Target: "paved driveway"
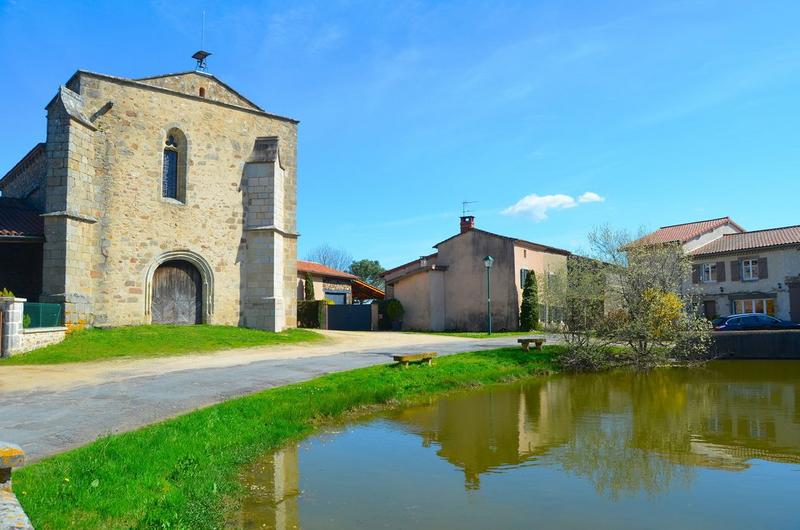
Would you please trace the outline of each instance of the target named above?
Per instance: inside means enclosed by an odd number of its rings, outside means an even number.
[[[0,368],[0,440],[21,444],[32,461],[90,442],[102,435],[127,431],[198,408],[264,389],[306,380],[328,373],[390,362],[392,353],[436,351],[441,355],[516,345],[516,337],[478,340],[420,334],[327,332],[329,340],[323,344],[257,348],[168,358],[116,361],[46,366],[12,366]]]

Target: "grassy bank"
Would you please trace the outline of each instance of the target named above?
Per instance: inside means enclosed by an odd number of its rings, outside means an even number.
[[[323,336],[310,330],[300,329],[290,329],[279,333],[229,326],[198,325],[194,326],[153,325],[98,329],[86,329],[72,333],[62,342],[23,354],[0,360],[0,367],[4,365],[56,364],[128,357],[134,358],[168,356],[197,352],[207,352],[219,350],[266,345],[277,345],[322,340]]]
[[[558,347],[546,347],[544,352],[534,355],[512,348],[462,354],[442,358],[432,367],[416,366],[406,369],[390,366],[380,366],[333,374],[299,384],[273,389],[230,401],[132,432],[100,439],[91,444],[23,468],[14,474],[14,489],[37,529],[183,528],[188,529],[217,528],[223,525],[225,513],[236,503],[242,491],[236,477],[241,467],[266,452],[311,433],[316,425],[368,407],[411,403],[441,392],[524,377],[551,367],[550,359]]]

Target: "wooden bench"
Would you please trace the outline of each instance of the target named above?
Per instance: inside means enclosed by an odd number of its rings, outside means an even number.
[[[543,343],[545,343],[547,339],[539,338],[523,338],[516,341],[521,344],[523,351],[529,351],[531,342],[535,344],[535,350],[541,351]]]
[[[421,352],[423,353],[411,354],[403,354],[393,355],[394,360],[405,368],[412,362],[424,362],[429,366],[433,363],[433,358],[437,356],[437,352]]]

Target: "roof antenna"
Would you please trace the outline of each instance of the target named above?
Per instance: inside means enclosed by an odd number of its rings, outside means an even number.
[[[477,203],[479,201],[462,201],[462,216],[466,216],[470,213],[474,213],[469,209],[469,205]]]
[[[211,53],[203,50],[204,44],[204,37],[205,15],[205,9],[202,13],[201,38],[201,46],[199,51],[191,56],[197,61],[195,71],[206,72],[207,69],[206,58],[211,55]]]

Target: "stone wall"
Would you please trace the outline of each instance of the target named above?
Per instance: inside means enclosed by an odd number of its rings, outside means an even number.
[[[52,327],[48,328],[26,328],[22,330],[21,339],[21,343],[19,349],[11,353],[13,355],[23,353],[54,344],[56,344],[64,340],[66,336],[66,327]]]
[[[323,279],[322,286],[322,292],[319,296],[323,298],[326,291],[343,292],[346,294],[346,304],[352,304],[352,290],[351,281],[349,280],[330,278],[327,277]]]
[[[2,343],[0,341],[0,356],[6,357],[22,353],[52,344],[60,342],[65,339],[66,327],[38,328],[23,328],[23,313],[25,298],[0,298],[0,311],[3,315]]]
[[[189,72],[182,74],[140,79],[142,83],[165,88],[189,95],[202,97],[212,100],[256,110],[261,110],[256,106],[209,75],[201,72]],[[204,96],[200,96],[200,88],[204,89]]]
[[[25,155],[0,181],[0,190],[3,196],[14,198],[23,199],[33,208],[43,211],[45,206],[45,190],[46,168],[45,143],[40,143]]]
[[[195,96],[171,93],[159,88],[111,77],[80,72],[60,91],[61,99],[48,106],[48,214],[45,218],[44,288],[48,301],[64,300],[66,321],[82,319],[101,326],[149,323],[147,276],[159,257],[174,251],[189,253],[208,263],[213,277],[203,279],[213,283],[213,299],[205,322],[221,324],[244,324],[246,278],[266,273],[278,286],[270,297],[279,299],[286,326],[296,323],[296,121]],[[282,240],[280,246],[244,229],[248,204],[245,164],[255,149],[257,138],[273,137],[280,152],[282,207],[273,212],[277,220],[262,231]],[[161,177],[165,136],[174,127],[187,136],[186,202],[161,198]],[[261,246],[279,268],[274,270],[247,261],[249,245]]]

